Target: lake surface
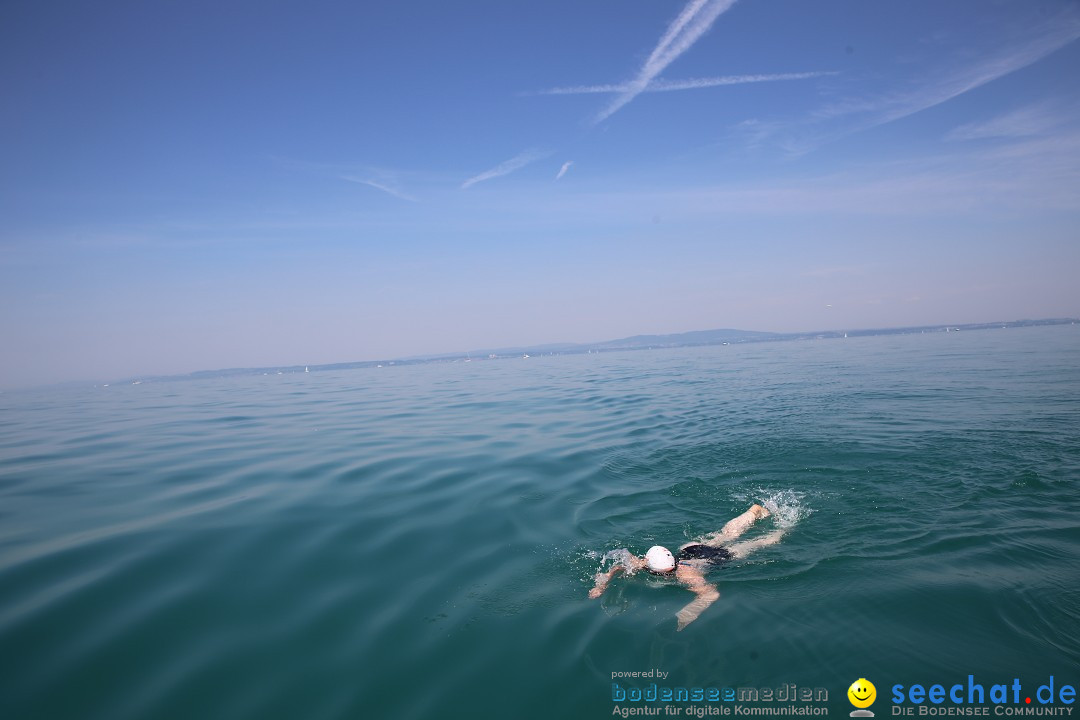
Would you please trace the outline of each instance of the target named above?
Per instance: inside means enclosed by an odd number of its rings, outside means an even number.
[[[848,716],[847,685],[864,676],[878,685],[877,717],[889,716],[888,689],[894,684],[1022,681],[1026,692],[1047,681],[1080,683],[1080,326],[1061,326],[723,346],[197,380],[0,394],[0,718],[611,718],[613,673],[660,669],[672,687],[827,687],[830,717]],[[622,547],[641,554],[652,544],[675,546],[718,527],[756,501],[777,511],[744,537],[786,527],[784,540],[710,574],[722,598],[679,633],[673,616],[692,597],[684,588],[654,577],[618,577],[599,601],[585,598],[606,553]]]

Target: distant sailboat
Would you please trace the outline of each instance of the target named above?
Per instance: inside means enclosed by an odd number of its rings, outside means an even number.
[[[308,366],[305,366],[305,370],[304,371],[305,373],[309,373],[309,369]]]

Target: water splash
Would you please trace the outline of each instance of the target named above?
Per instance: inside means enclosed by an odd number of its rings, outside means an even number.
[[[615,565],[623,565],[626,575],[633,575],[635,571],[635,567],[632,561],[633,555],[625,548],[620,548],[605,552],[601,558],[599,569],[601,570],[612,567]]]
[[[582,562],[583,573],[581,577],[582,581],[592,583],[598,573],[606,572],[617,565],[623,566],[626,575],[633,575],[635,571],[632,560],[634,556],[627,548],[619,548],[606,551],[586,550],[580,552],[576,555]],[[591,569],[586,569],[584,565],[586,561]]]
[[[805,493],[789,489],[779,490],[757,488],[735,495],[736,499],[746,502],[758,502],[772,513],[776,527],[783,529],[790,529],[814,511],[805,504]]]

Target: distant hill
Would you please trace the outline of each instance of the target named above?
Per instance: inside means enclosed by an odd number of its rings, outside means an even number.
[[[715,345],[727,343],[750,342],[782,338],[778,333],[724,329],[716,330],[695,331],[665,335],[638,335],[616,340],[607,341],[589,346],[595,349],[637,349],[649,347],[675,347],[705,345]]]
[[[188,375],[144,377],[136,381],[140,382],[248,375],[270,375],[359,368],[368,368],[436,362],[450,362],[549,354],[575,354],[730,344],[902,334],[964,331],[1050,325],[1077,324],[1080,320],[1073,318],[1051,319],[891,328],[799,333],[781,333],[723,329],[698,331],[661,335],[640,335],[594,343],[568,343],[537,345],[450,353],[393,359],[350,362],[307,366],[303,365],[228,369],[193,372]],[[130,379],[120,383],[137,382]]]
[[[613,340],[590,343],[562,343],[473,350],[468,353],[460,353],[424,356],[407,360],[422,360],[451,359],[459,357],[485,358],[491,355],[499,357],[527,354],[533,355],[550,354],[569,354],[604,351],[627,350],[668,347],[681,347],[759,341],[782,338],[782,334],[729,329],[697,331],[664,335],[640,335]]]

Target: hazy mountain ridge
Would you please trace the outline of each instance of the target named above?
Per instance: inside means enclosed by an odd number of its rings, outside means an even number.
[[[720,329],[657,335],[637,335],[624,338],[593,343],[560,343],[476,350],[410,357],[313,365],[298,365],[207,370],[177,375],[147,376],[118,381],[114,384],[266,374],[280,374],[418,364],[434,362],[451,362],[513,358],[528,355],[575,354],[746,343],[875,336],[880,335],[979,330],[1080,323],[1078,318],[1052,318],[1047,319],[888,328],[791,333]]]

